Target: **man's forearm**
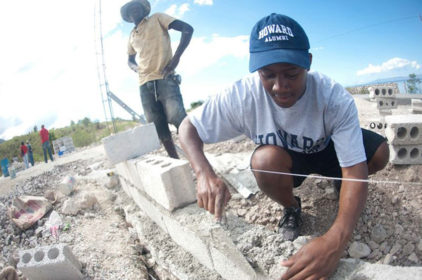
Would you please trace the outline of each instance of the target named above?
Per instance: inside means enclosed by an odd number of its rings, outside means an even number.
[[[211,166],[205,156],[203,149],[203,143],[199,136],[195,127],[191,123],[187,116],[183,121],[179,128],[179,137],[183,150],[185,151],[188,158],[196,175],[203,173],[215,174]]]
[[[332,226],[326,234],[327,235],[333,236],[340,242],[339,244],[344,248],[351,237],[358,220],[365,206],[368,190],[366,182],[343,181],[340,194],[338,215]],[[366,163],[361,163],[349,168],[343,168],[343,178],[367,179],[367,168]]]

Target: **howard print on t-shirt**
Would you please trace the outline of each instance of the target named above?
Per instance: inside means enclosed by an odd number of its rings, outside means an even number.
[[[327,145],[330,138],[326,139],[325,137],[315,140],[309,137],[303,136],[299,136],[294,134],[290,134],[280,129],[275,132],[272,132],[263,134],[259,134],[255,136],[254,142],[259,145],[276,145],[288,149],[303,153],[314,153],[323,150]]]

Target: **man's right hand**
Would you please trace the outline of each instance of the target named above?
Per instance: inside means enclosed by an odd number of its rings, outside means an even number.
[[[231,195],[227,187],[222,179],[216,176],[202,175],[197,177],[197,202],[199,207],[203,208],[216,216],[214,217],[219,221],[221,220],[224,210],[224,208],[227,204],[231,197]]]

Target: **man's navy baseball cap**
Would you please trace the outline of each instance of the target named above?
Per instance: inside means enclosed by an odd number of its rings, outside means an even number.
[[[263,18],[254,25],[250,37],[250,52],[249,71],[253,72],[268,65],[276,63],[288,63],[296,65],[306,69],[310,69],[310,63],[309,50],[310,46],[308,38],[302,27],[293,19],[284,15],[272,13],[272,14]]]

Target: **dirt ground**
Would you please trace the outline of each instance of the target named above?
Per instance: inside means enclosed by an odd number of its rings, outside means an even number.
[[[18,250],[62,242],[69,243],[75,256],[82,262],[84,279],[161,279],[155,272],[159,270],[144,245],[144,241],[138,239],[134,230],[124,219],[122,208],[127,202],[127,197],[124,193],[107,174],[115,169],[105,158],[102,146],[95,146],[67,155],[47,164],[41,163],[27,170],[20,172],[16,179],[0,178],[0,248],[2,253],[0,257],[0,270],[9,265],[15,265]],[[366,244],[372,251],[364,260],[374,263],[382,263],[404,266],[422,266],[422,165],[410,165],[396,166],[389,164],[384,170],[370,177],[374,181],[393,181],[402,183],[370,183],[369,188],[369,195],[365,210],[359,221],[351,242],[356,241]],[[67,230],[60,230],[59,239],[53,238],[45,227],[49,214],[25,231],[19,230],[10,220],[7,215],[7,209],[14,197],[24,194],[44,196],[49,191],[56,191],[63,179],[67,175],[73,176],[76,180],[73,194],[57,199],[52,208],[59,213]],[[338,207],[338,201],[332,191],[331,183],[324,179],[308,179],[294,192],[302,198],[304,226],[301,234],[317,236],[324,233],[334,221]],[[233,197],[227,209],[251,223],[263,225],[272,230],[276,230],[278,222],[282,214],[282,208],[260,192],[247,200],[236,194],[232,188]],[[228,141],[205,146],[206,152],[214,154],[243,152],[252,150],[256,147],[251,141],[246,139],[239,142]],[[362,126],[368,125],[368,120],[379,117],[372,113],[372,104],[358,98],[356,102],[359,109]],[[399,108],[396,113],[408,113],[407,108]],[[157,153],[165,155],[164,149],[160,149]]]

